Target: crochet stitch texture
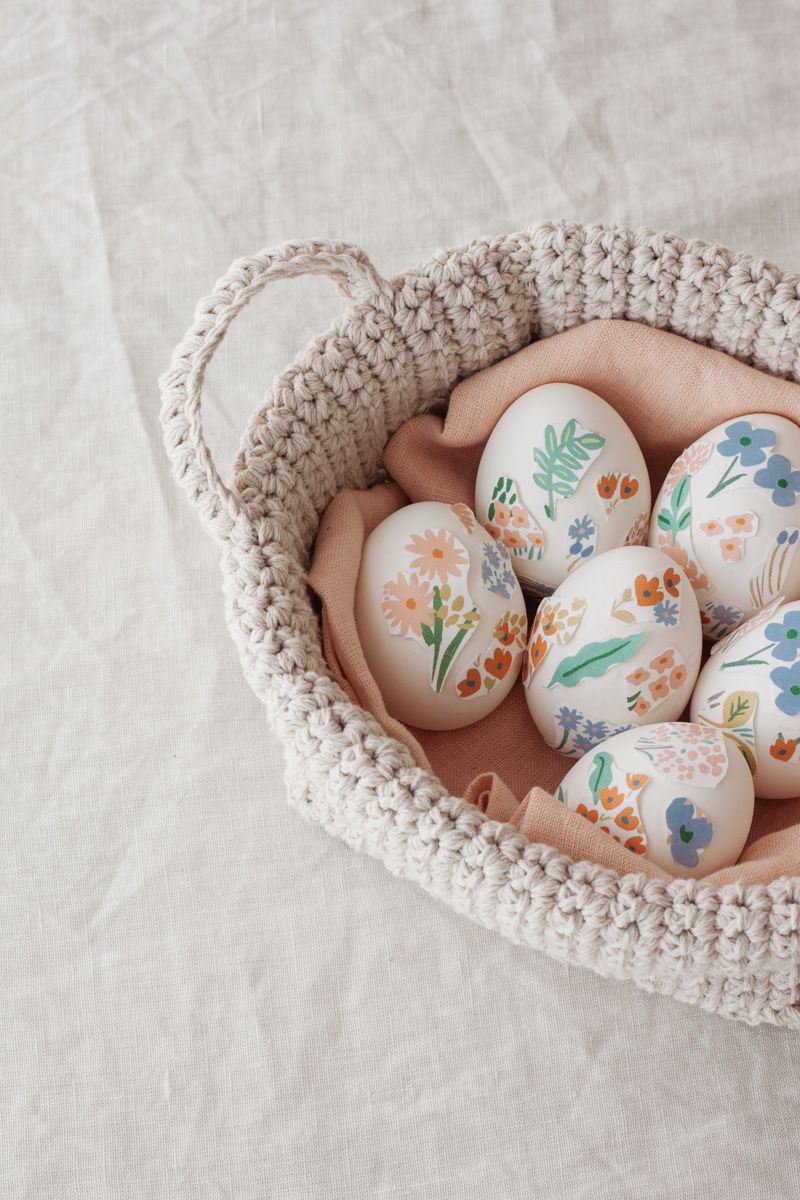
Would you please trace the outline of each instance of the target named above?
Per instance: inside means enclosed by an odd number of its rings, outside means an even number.
[[[236,262],[199,307],[161,382],[163,430],[174,472],[221,548],[227,619],[247,680],[265,706],[284,747],[289,800],[307,817],[490,929],[561,959],[748,1023],[800,1027],[800,878],[717,888],[692,879],[666,882],[574,861],[546,845],[529,843],[509,826],[491,821],[414,764],[409,752],[345,695],[328,672],[305,576],[316,531],[328,502],[341,488],[367,488],[382,478],[381,449],[407,418],[445,400],[457,381],[537,340],[597,318],[624,318],[667,330],[722,350],[762,370],[800,382],[800,277],[720,246],[651,231],[558,222],[436,254],[423,265],[387,282],[358,248],[339,242],[296,241]],[[251,419],[230,487],[223,483],[204,439],[200,410],[204,371],[235,315],[271,280],[311,273],[329,275],[351,303],[329,331],[314,340],[272,384],[266,403]]]

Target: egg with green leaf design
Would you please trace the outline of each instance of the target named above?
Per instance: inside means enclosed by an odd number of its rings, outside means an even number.
[[[800,602],[783,603],[778,599],[757,613],[714,648],[699,677],[692,699],[691,712],[693,720],[722,731],[727,739],[738,748],[753,774],[756,795],[763,799],[788,799],[800,796]]]
[[[551,596],[541,600],[533,621],[523,672],[528,708],[546,743],[563,754],[578,758],[599,741],[628,727],[675,720],[685,709],[701,665],[702,639],[698,606],[688,578],[668,557],[649,547],[621,547],[593,557],[571,574]]]
[[[626,544],[640,544],[646,541],[651,499],[649,478],[642,452],[626,423],[605,400],[582,386],[552,382],[532,389],[515,399],[499,419],[485,445],[476,478],[474,510],[490,535],[507,548],[523,589],[534,595],[547,595],[576,569],[595,554]]]
[[[373,529],[364,544],[354,600],[356,627],[366,666],[358,684],[368,693],[377,687],[386,713],[407,725],[432,730],[458,729],[478,722],[502,702],[519,676],[527,638],[527,619],[524,598],[511,565],[508,551],[489,536],[466,505],[423,501],[398,509]]]
[[[767,413],[752,413],[726,420],[686,448],[668,472],[654,506],[648,544],[662,550],[686,571],[696,592],[705,636],[715,642],[725,637],[757,611],[777,599],[800,600],[800,427],[789,419]]]

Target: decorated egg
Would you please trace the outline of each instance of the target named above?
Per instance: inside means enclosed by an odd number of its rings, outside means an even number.
[[[738,747],[753,773],[756,796],[767,800],[800,797],[800,602],[784,603],[778,598],[714,647],[700,674],[691,702],[692,720],[723,733],[733,746]]]
[[[566,755],[577,758],[601,741],[632,726],[676,720],[687,705],[700,667],[702,639],[698,606],[686,574],[670,559],[650,547],[623,547],[592,558],[568,577],[551,597],[541,600],[533,622],[524,667],[526,700],[534,722],[548,745]]]
[[[581,564],[594,555],[627,544],[646,543],[651,499],[649,478],[642,452],[626,423],[603,398],[580,386],[553,382],[533,389],[520,396],[499,419],[486,443],[477,474],[475,490],[475,511],[494,539],[506,546],[524,590],[536,595],[548,595]]]
[[[401,508],[376,527],[364,544],[355,597],[356,625],[368,667],[379,688],[388,713],[407,725],[439,730],[460,728],[481,719],[494,709],[508,693],[519,674],[528,633],[524,599],[504,546],[491,539],[467,506],[424,501]]]
[[[800,428],[788,419],[764,412],[726,421],[687,448],[670,469],[655,504],[651,521],[649,543],[667,554],[686,571],[697,593],[705,637],[717,641],[779,596],[800,600]]]
[[[716,729],[696,724],[666,722],[621,732],[596,747],[571,768],[557,791],[557,798],[637,856],[643,856],[672,875],[700,877],[736,863],[743,849],[751,826],[754,806],[753,782],[746,761],[733,744]]]

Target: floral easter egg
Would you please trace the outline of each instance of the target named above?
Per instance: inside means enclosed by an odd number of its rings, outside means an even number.
[[[694,593],[684,572],[663,554],[649,547],[623,547],[592,558],[567,578],[551,597],[541,600],[533,622],[527,649],[523,677],[528,708],[547,745],[568,756],[579,757],[599,742],[630,727],[678,719],[688,703],[701,663],[702,639],[699,612]]]
[[[667,554],[686,571],[697,593],[705,637],[716,642],[778,596],[800,600],[800,428],[788,419],[764,412],[724,422],[687,448],[670,469],[655,504],[651,521],[649,543]]]
[[[636,856],[644,856],[671,875],[700,877],[736,863],[743,849],[752,823],[754,805],[753,782],[745,760],[732,743],[718,730],[697,724],[666,722],[621,732],[596,747],[572,767],[557,790],[556,797]],[[632,856],[631,870],[637,869]]]
[[[800,796],[800,602],[784,603],[779,598],[756,614],[724,640],[716,644],[700,674],[691,702],[692,720],[722,732],[741,752],[753,774],[756,797],[767,799],[784,799]]]
[[[507,547],[523,589],[535,595],[548,595],[581,564],[594,555],[627,544],[641,544],[646,541],[651,499],[649,478],[642,452],[626,423],[604,399],[585,388],[565,383],[551,383],[532,389],[515,400],[497,422],[484,448],[475,483],[475,512],[492,536]]]
[[[466,505],[424,502],[408,505],[389,516],[370,534],[364,545],[355,595],[356,624],[364,655],[388,712],[405,724],[427,729],[444,730],[464,727],[483,718],[505,698],[520,673],[526,641],[527,621],[524,599],[505,547],[493,540]]]

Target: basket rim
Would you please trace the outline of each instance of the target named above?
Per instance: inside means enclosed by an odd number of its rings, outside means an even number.
[[[443,251],[389,281],[382,278],[361,250],[345,243],[295,242],[235,263],[200,306],[161,383],[165,440],[174,470],[211,533],[222,545],[228,620],[248,681],[265,704],[289,758],[290,794],[306,814],[487,925],[575,962],[582,959],[566,946],[547,947],[548,936],[531,937],[523,918],[489,912],[493,887],[511,889],[523,910],[525,892],[584,891],[636,909],[637,929],[679,918],[690,927],[698,912],[716,928],[751,920],[774,939],[790,938],[777,949],[753,937],[746,958],[756,975],[800,965],[796,923],[800,908],[800,876],[782,876],[768,883],[712,885],[698,879],[649,877],[635,871],[622,873],[527,840],[510,826],[490,819],[462,798],[451,796],[439,779],[413,764],[407,751],[339,688],[325,663],[312,613],[299,593],[314,525],[322,517],[324,497],[337,480],[316,480],[307,497],[297,489],[281,499],[277,475],[289,477],[298,428],[312,441],[316,385],[323,367],[330,369],[326,395],[350,394],[338,375],[338,359],[368,336],[405,338],[402,322],[457,284],[459,273],[485,280],[506,270],[523,298],[488,354],[490,362],[504,357],[502,341],[523,333],[527,261],[535,260],[540,285],[526,298],[538,307],[530,341],[591,320],[622,316],[708,344],[768,373],[800,382],[800,276],[710,242],[640,229],[559,221]],[[251,414],[230,486],[223,483],[204,438],[200,416],[203,373],[233,318],[271,279],[309,272],[329,274],[351,303],[324,333],[314,338],[274,380],[265,403]],[[315,809],[314,791],[330,783],[307,747],[323,739],[349,753],[355,740],[368,749],[369,796],[377,809],[397,803],[397,788],[408,789],[417,803],[404,815],[404,839],[418,838],[417,862],[389,857],[356,826],[338,780],[334,804]],[[414,350],[397,370],[402,379],[398,404],[384,417],[387,429],[444,397],[465,374],[463,353],[422,375]],[[435,861],[442,839],[451,834],[466,871],[479,874],[477,904],[452,879],[441,887]],[[302,640],[316,635],[318,654],[290,676],[278,669],[280,632],[291,626]],[[732,1001],[710,1003],[701,997],[692,1001],[749,1020],[778,1020],[763,998],[744,1016]],[[383,387],[369,344],[357,357],[358,388]],[[296,546],[279,526],[278,513],[305,530],[307,544],[295,563],[289,561]],[[587,277],[581,309],[569,311],[571,269]],[[367,480],[379,467],[369,446],[348,469]],[[630,965],[606,963],[602,973],[628,975],[649,987]],[[781,1023],[800,1019],[800,1000],[782,1008]],[[541,280],[552,290],[550,310],[543,312]],[[693,940],[686,939],[683,968],[695,960]],[[651,990],[681,991],[650,980]],[[703,298],[716,308],[710,325]],[[264,644],[269,642],[270,668],[264,668]],[[253,580],[260,574],[261,592],[254,597]]]

